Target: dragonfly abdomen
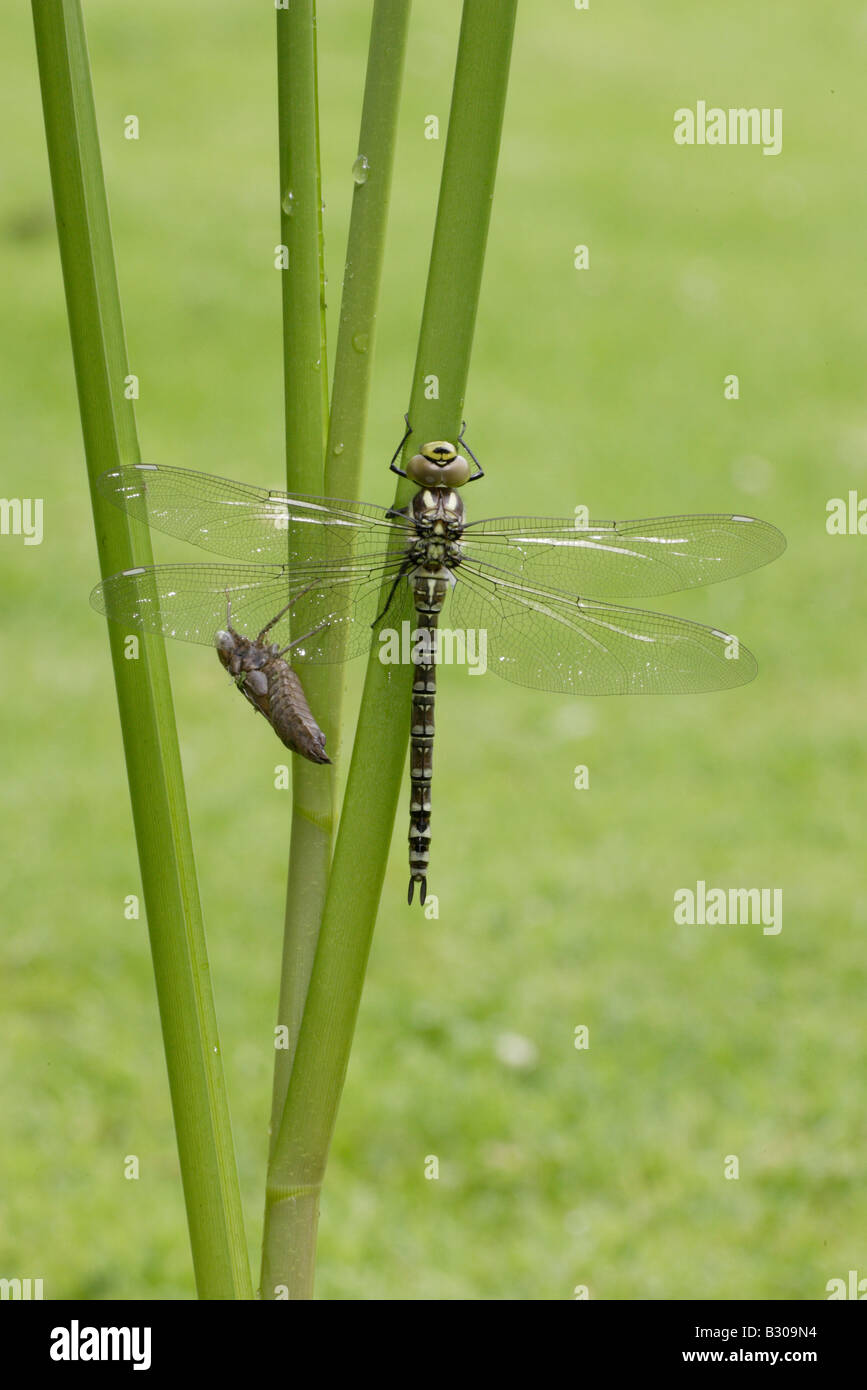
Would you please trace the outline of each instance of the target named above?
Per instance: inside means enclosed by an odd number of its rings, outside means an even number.
[[[409,841],[410,878],[407,902],[412,902],[415,883],[419,882],[420,900],[424,904],[426,893],[426,880],[430,854],[430,837],[432,760],[434,735],[435,665],[419,666],[413,683],[410,768],[411,784]]]
[[[275,731],[287,747],[314,762],[322,764],[330,761],[325,752],[325,737],[311,711],[298,676],[284,659],[276,657],[269,661],[265,669],[268,681],[268,717]]]
[[[410,804],[409,853],[410,878],[407,901],[412,903],[415,884],[419,884],[420,903],[425,903],[430,850],[431,791],[435,726],[436,666],[436,635],[439,617],[449,585],[449,572],[441,569],[433,573],[420,570],[413,579],[418,631],[413,646],[413,659],[416,669],[412,690],[410,758],[411,795]]]

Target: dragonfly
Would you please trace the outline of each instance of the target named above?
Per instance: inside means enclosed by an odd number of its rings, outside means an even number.
[[[397,660],[412,662],[408,902],[426,900],[429,867],[437,655],[446,636],[475,636],[491,671],[506,680],[539,690],[589,696],[649,693],[700,693],[743,686],[756,675],[756,659],[731,633],[675,617],[620,605],[620,599],[647,598],[726,580],[774,560],[785,549],[785,538],[774,525],[743,514],[712,514],[579,524],[575,518],[499,517],[467,521],[460,489],[485,474],[460,432],[456,444],[442,439],[422,444],[402,468],[398,461],[413,430],[408,426],[389,467],[417,489],[407,507],[399,508],[288,493],[176,467],[140,463],[109,471],[97,483],[104,496],[149,526],[241,563],[164,565],[124,572],[103,580],[90,599],[108,617],[188,641],[211,644],[227,600],[249,631],[269,625],[277,642],[290,642],[292,624],[301,622],[309,635],[292,653],[296,666],[350,659],[370,649],[374,628]],[[445,609],[452,628],[439,627]]]

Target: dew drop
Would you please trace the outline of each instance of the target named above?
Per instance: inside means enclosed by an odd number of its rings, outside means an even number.
[[[352,343],[353,347],[358,353],[363,354],[367,352],[369,344],[369,336],[365,333],[358,333],[353,336]]]
[[[284,212],[287,216],[293,215],[295,208],[295,196],[293,191],[288,190],[284,196],[281,205]]]
[[[369,168],[369,162],[366,156],[360,154],[354,162],[352,166],[352,173],[354,181],[357,185],[361,185],[365,183],[367,179]]]
[[[338,441],[333,447],[332,451],[334,455],[340,455],[344,450],[344,443]]]

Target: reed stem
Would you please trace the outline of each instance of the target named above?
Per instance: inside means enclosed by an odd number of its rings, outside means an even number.
[[[127,634],[109,622],[108,631],[114,673],[197,1289],[201,1299],[251,1298],[252,1293],[234,1151],[164,645],[160,637],[143,637],[137,660],[127,659]],[[101,575],[152,562],[149,531],[96,493],[94,482],[103,471],[140,461],[133,407],[124,390],[128,366],[82,15],[78,0],[34,0],[33,11],[49,160],[77,386]]]
[[[411,669],[381,665],[375,643],[369,664],[317,952],[269,1180],[267,1202],[287,1214],[301,1204],[313,1209],[317,1205],[346,1071],[397,807],[408,741]],[[465,0],[429,277],[410,401],[415,443],[447,430],[454,438],[460,423],[487,236],[508,77],[516,0]],[[311,1296],[313,1255],[288,1271],[289,1297]],[[439,379],[438,399],[428,399],[430,376]],[[273,1287],[268,1266],[263,1272],[263,1290]]]

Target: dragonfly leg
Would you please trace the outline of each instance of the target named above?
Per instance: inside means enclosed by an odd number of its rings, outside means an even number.
[[[460,434],[457,441],[458,445],[462,445],[475,465],[477,470],[467,481],[474,481],[484,476],[484,472],[478,460],[464,439],[464,432],[466,428],[466,421],[463,421]]]
[[[412,432],[412,428],[409,422],[408,414],[405,414],[406,431],[395,452],[390,463],[390,469],[395,472],[400,476],[406,478],[407,474],[404,470],[396,466],[396,462]]]
[[[328,626],[328,620],[326,619],[313,629],[307,633],[292,640],[287,646],[277,653],[277,657],[282,657],[294,647],[300,643],[315,635],[324,628]]]
[[[384,608],[371,623],[371,628],[375,628],[388,611],[399,583],[408,570],[408,565],[404,563],[401,567],[396,576]]]
[[[256,641],[261,643],[265,635],[294,604],[310,590],[314,587],[316,581],[313,581],[290,598],[289,602],[282,608],[260,632]]]

